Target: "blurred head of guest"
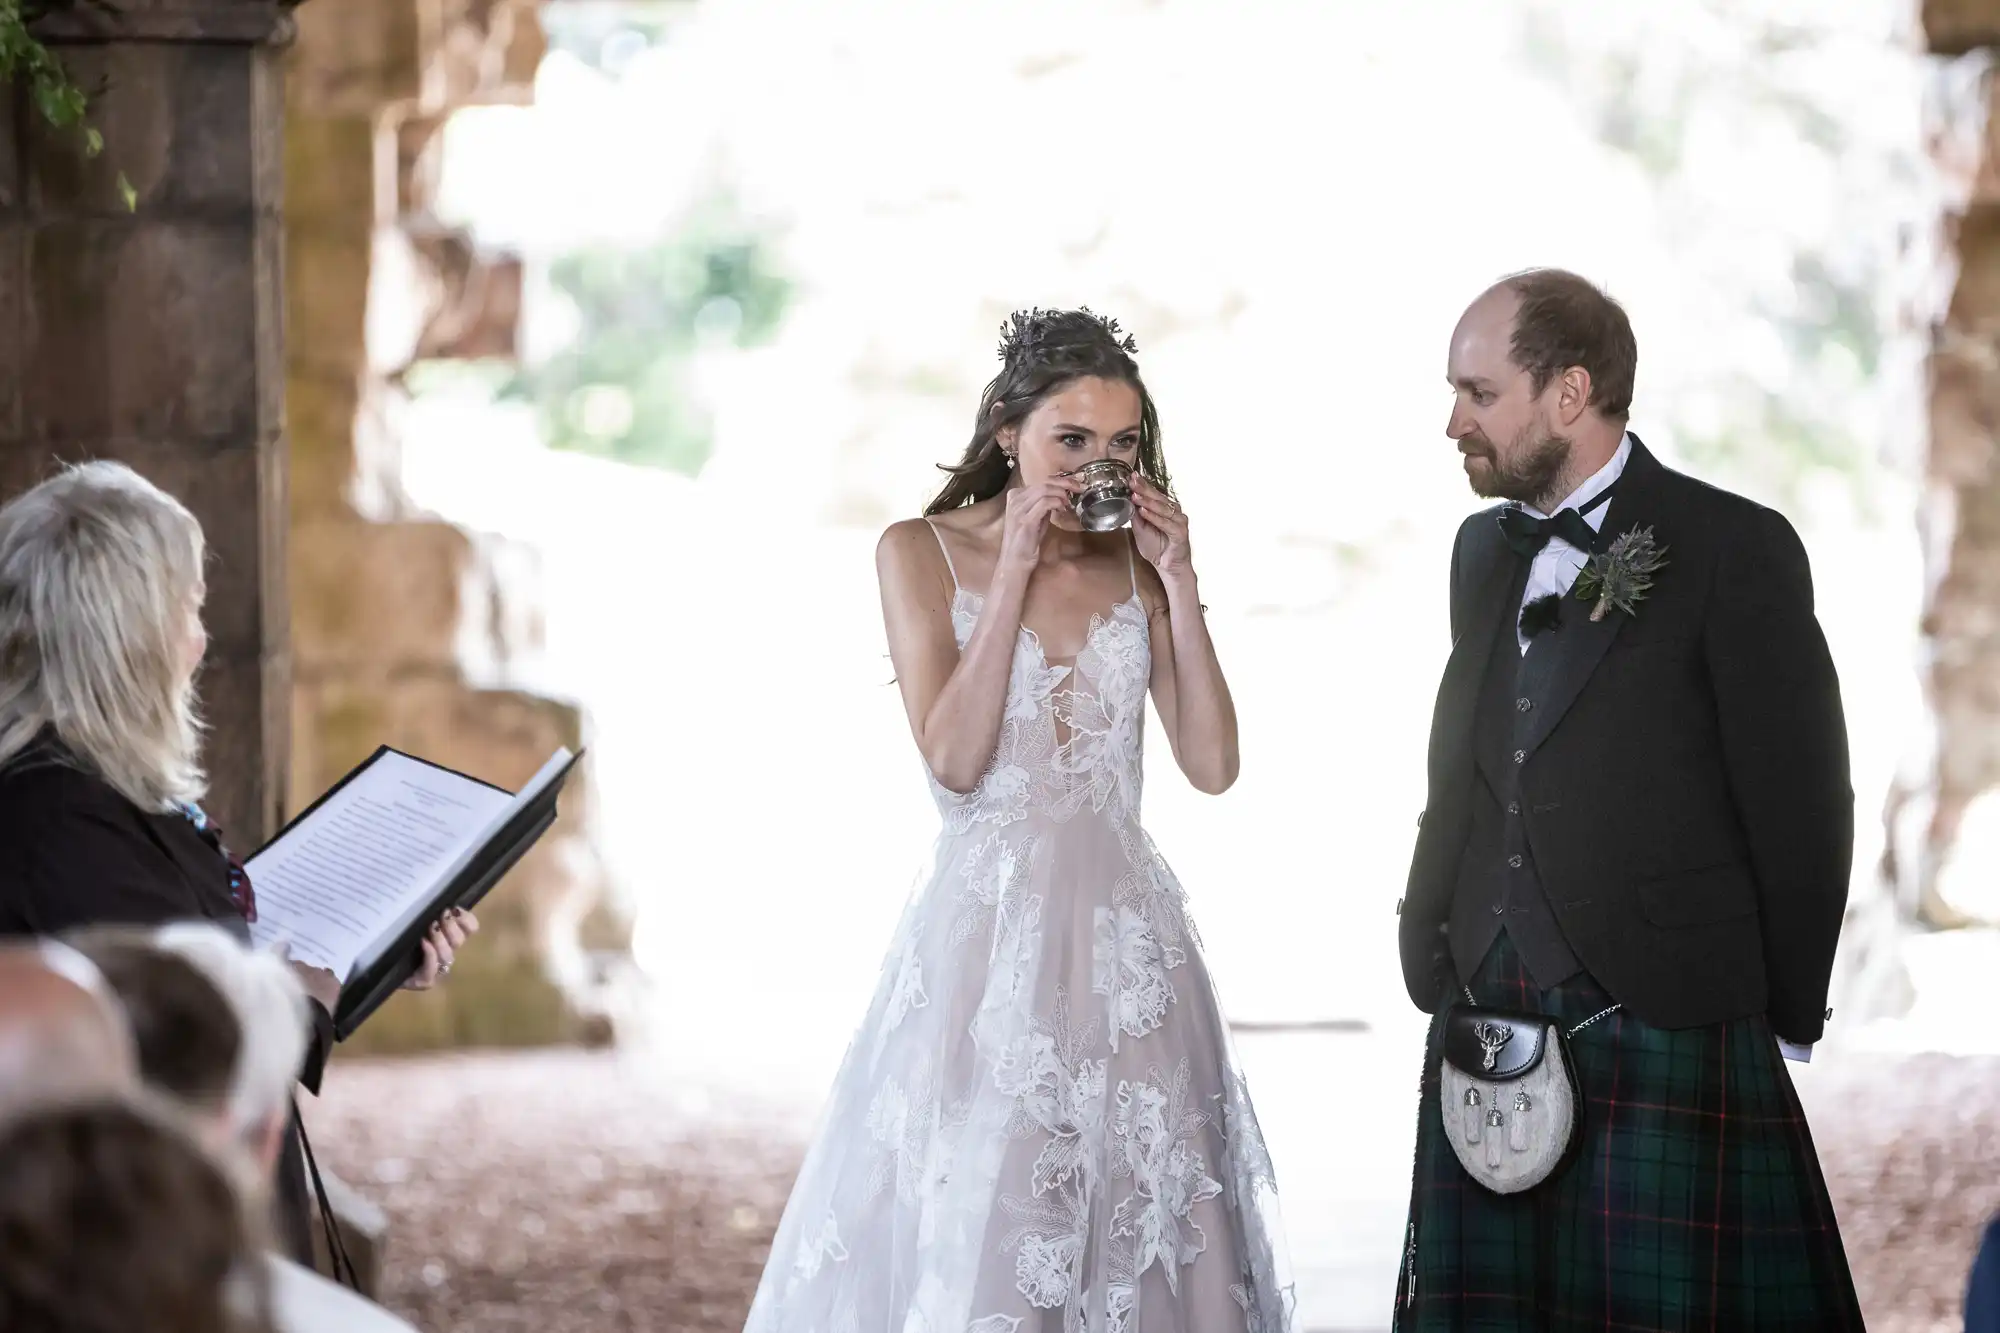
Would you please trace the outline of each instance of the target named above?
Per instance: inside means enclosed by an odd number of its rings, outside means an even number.
[[[109,1333],[143,1329],[150,1333],[264,1333],[270,1326],[260,1246],[227,1171],[167,1117],[130,1101],[100,1101],[44,1108],[0,1125],[0,1323],[0,1327],[47,1333]]]
[[[147,811],[168,811],[199,799],[204,789],[193,681],[207,643],[199,615],[205,594],[203,535],[186,507],[121,464],[93,461],[67,470],[0,508],[0,766],[47,733],[134,804]]]
[[[242,944],[225,930],[208,923],[183,923],[145,931],[100,927],[71,937],[98,964],[130,1014],[143,1076],[151,1089],[181,1106],[209,1148],[250,1164],[258,1174],[257,1193],[270,1187],[291,1110],[290,1087],[306,1041],[304,990],[288,963]],[[264,1264],[274,1322],[287,1333],[411,1333],[409,1324],[297,1263],[272,1252]]]
[[[266,1178],[275,1165],[292,1108],[291,1093],[310,1033],[304,991],[290,965],[274,955],[246,947],[219,926],[190,921],[149,930],[105,929],[77,933],[73,942],[94,961],[118,995],[130,1019],[143,1081],[190,1112],[210,1146],[243,1151]]]
[[[63,1102],[129,1089],[136,1084],[133,1042],[118,1004],[99,973],[86,958],[61,943],[46,941],[0,947],[0,1118],[32,1106]]]

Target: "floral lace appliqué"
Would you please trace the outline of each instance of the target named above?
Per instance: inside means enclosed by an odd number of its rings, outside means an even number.
[[[1159,1026],[1176,995],[1168,978],[1165,955],[1147,919],[1129,906],[1094,909],[1093,992],[1109,998],[1114,1027],[1110,1038],[1111,1050],[1118,1050],[1119,1034],[1140,1038]]]
[[[1114,1160],[1116,1174],[1133,1179],[1133,1192],[1114,1210],[1113,1233],[1137,1238],[1139,1273],[1159,1262],[1170,1290],[1178,1290],[1178,1267],[1194,1262],[1206,1247],[1206,1235],[1191,1219],[1192,1208],[1222,1193],[1222,1184],[1208,1176],[1195,1139],[1209,1117],[1187,1105],[1191,1068],[1184,1057],[1169,1079],[1153,1068],[1150,1080],[1119,1084],[1114,1133],[1124,1152]]]
[[[1024,626],[1017,633],[1007,704],[995,750],[979,786],[961,796],[932,783],[948,832],[962,832],[979,822],[1003,827],[1024,817],[1036,805],[1060,821],[1086,808],[1124,820],[1137,815],[1142,785],[1143,720],[1150,662],[1147,617],[1142,604],[1135,595],[1113,609],[1109,616],[1094,616],[1074,667],[1048,664],[1038,637]],[[984,603],[981,595],[960,589],[953,603],[954,630],[961,648],[968,642]]]

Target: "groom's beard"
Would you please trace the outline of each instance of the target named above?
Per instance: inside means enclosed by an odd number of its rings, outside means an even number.
[[[1527,442],[1537,427],[1532,425],[1514,440],[1506,462],[1483,434],[1470,435],[1460,443],[1461,452],[1469,459],[1482,460],[1485,466],[1468,468],[1468,479],[1475,494],[1485,498],[1505,499],[1540,508],[1559,497],[1551,494],[1570,461],[1573,441],[1550,431],[1531,443]]]

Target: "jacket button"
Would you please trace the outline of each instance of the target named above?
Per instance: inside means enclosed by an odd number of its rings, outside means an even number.
[[[1518,802],[1510,802],[1506,809],[1506,813],[1512,816],[1518,816],[1520,813],[1520,806]]]
[[[1517,749],[1513,754],[1513,762],[1518,765],[1524,762],[1526,755],[1525,750]]]
[[[1496,905],[1491,908],[1491,914],[1497,917],[1505,914],[1505,907],[1501,905]]]
[[[1399,917],[1403,908],[1404,900],[1399,898],[1395,906],[1395,912]]]
[[[1529,698],[1523,697],[1517,699],[1516,704],[1517,710],[1522,713],[1530,712],[1533,706],[1532,702]]]
[[[1520,854],[1509,855],[1507,863],[1510,868],[1517,869],[1521,868],[1523,864],[1523,858]]]
[[[1833,1017],[1833,1008],[1829,1008],[1824,1011],[1823,1020],[1826,1021],[1831,1021]]]
[[[1424,822],[1426,812],[1422,811],[1421,810],[1417,818],[1417,825],[1420,829]]]

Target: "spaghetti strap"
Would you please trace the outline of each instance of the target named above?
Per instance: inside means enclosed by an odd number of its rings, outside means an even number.
[[[1131,538],[1128,531],[1128,574],[1130,582],[1130,592],[1128,600],[1139,598],[1136,573],[1136,538]]]
[[[927,516],[923,521],[931,530],[945,561],[953,583],[955,592],[962,590],[956,573],[955,566],[948,549],[940,532]]]

